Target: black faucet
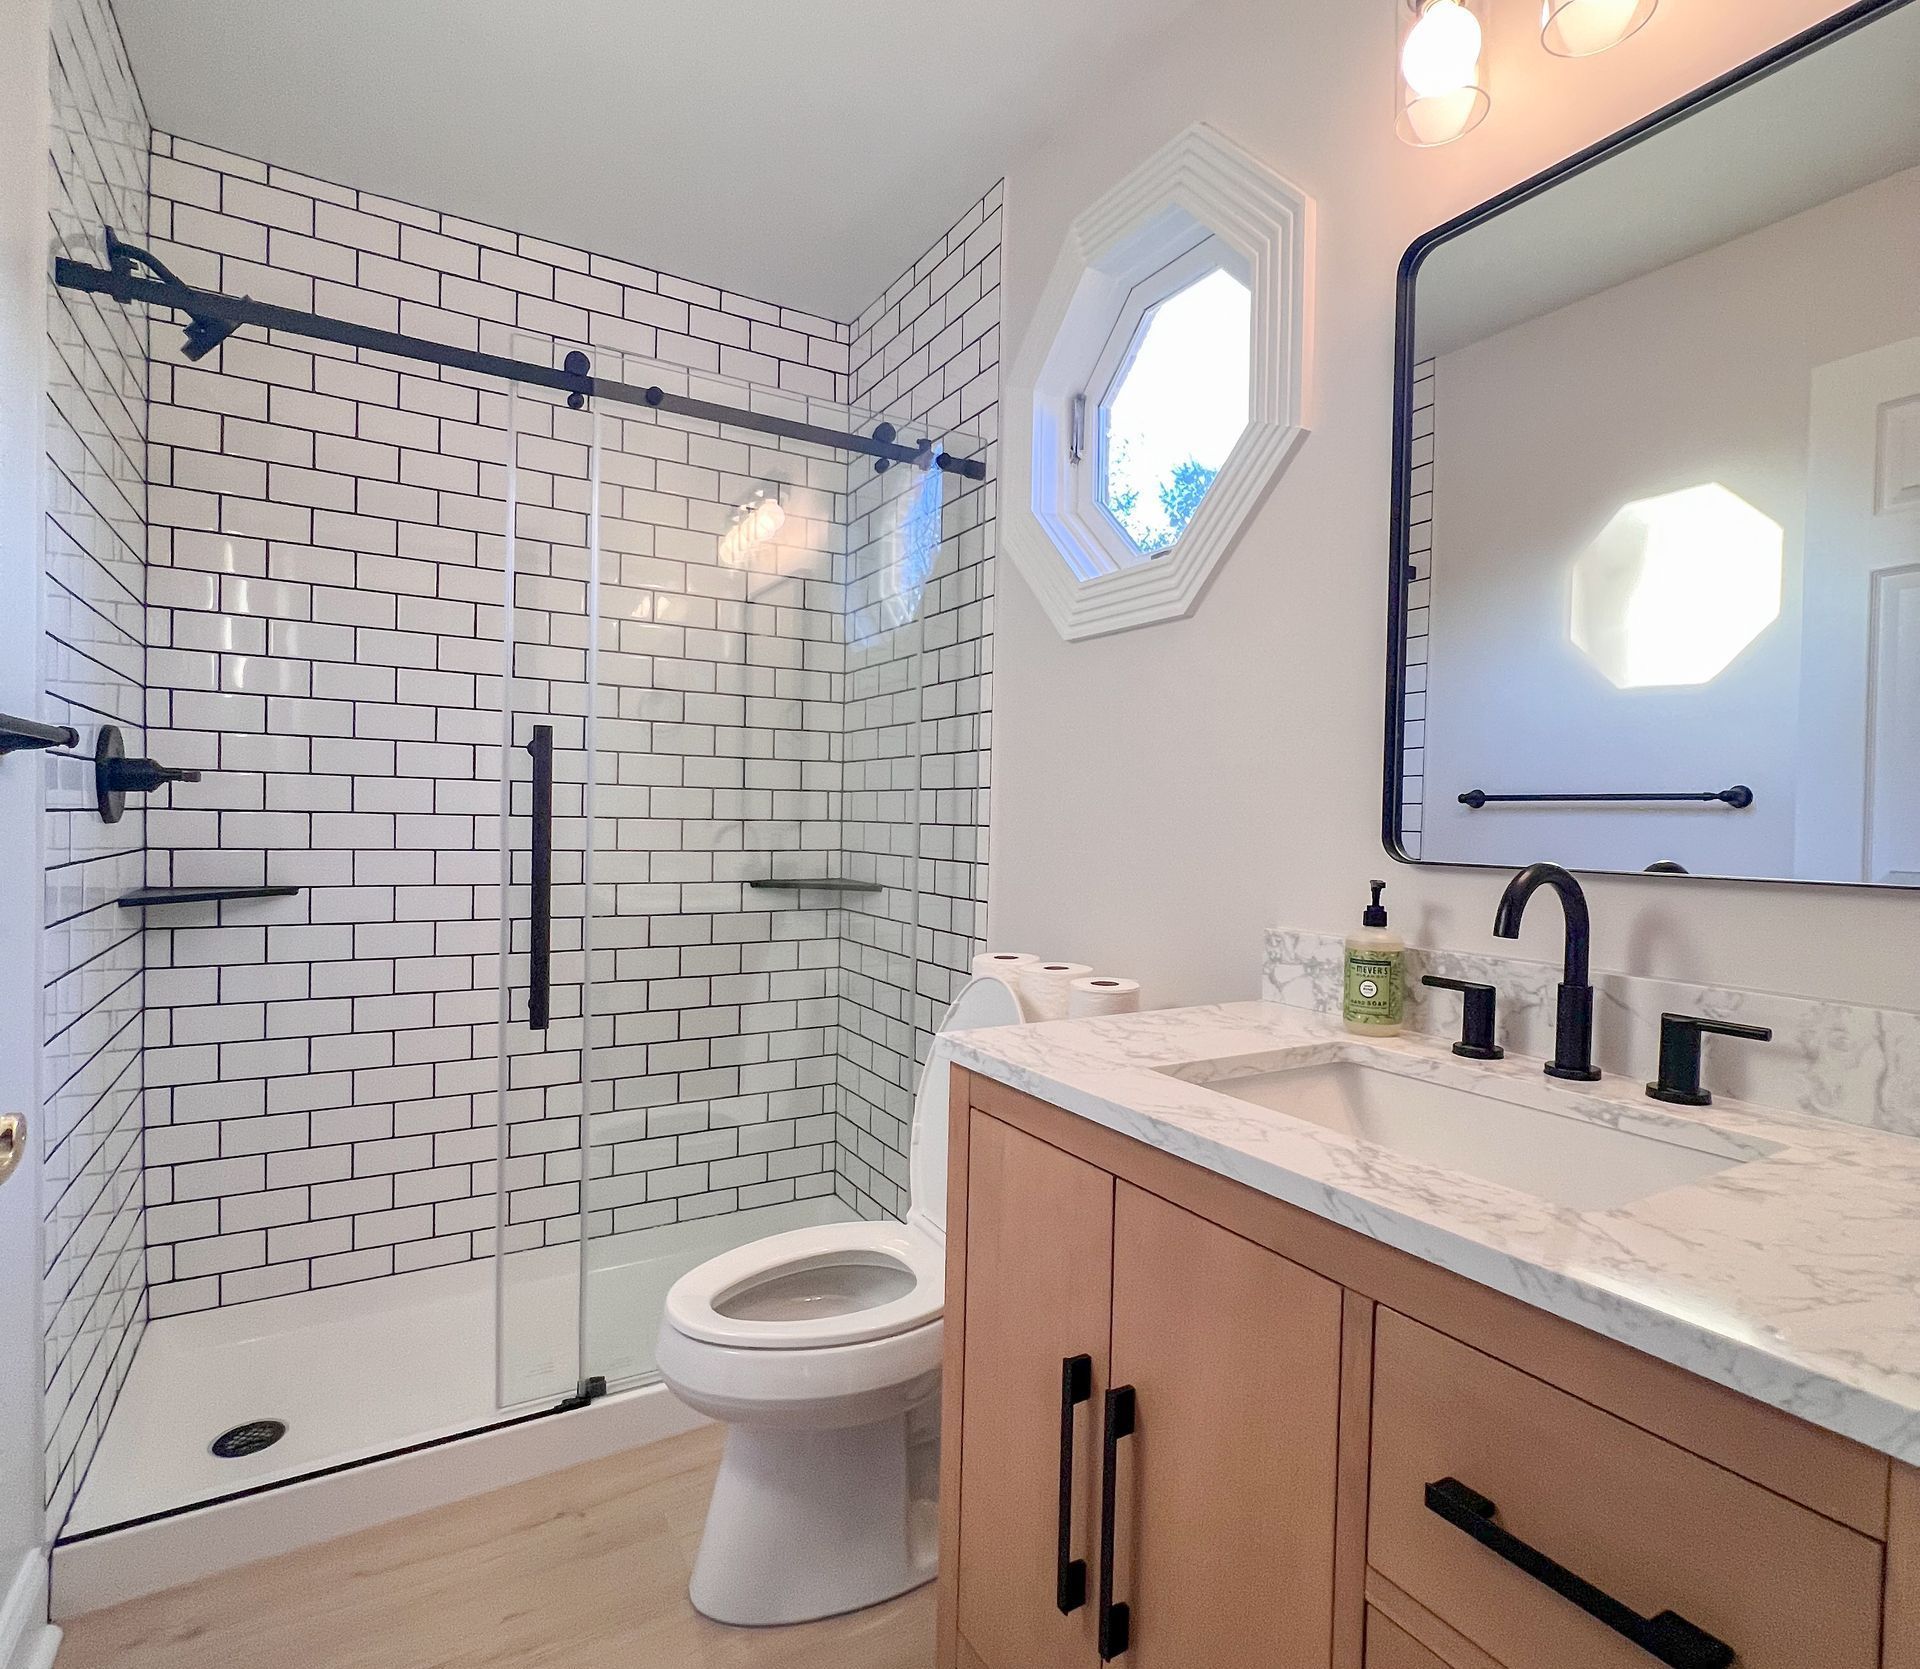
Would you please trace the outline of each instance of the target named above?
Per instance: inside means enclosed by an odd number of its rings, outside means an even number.
[[[1590,915],[1584,892],[1572,874],[1556,864],[1540,862],[1523,869],[1508,884],[1498,906],[1493,931],[1499,937],[1517,940],[1526,904],[1541,886],[1549,886],[1560,896],[1565,918],[1566,935],[1563,979],[1558,989],[1555,1057],[1543,1068],[1547,1075],[1569,1080],[1596,1081],[1602,1074],[1593,1064],[1593,993],[1589,978]]]

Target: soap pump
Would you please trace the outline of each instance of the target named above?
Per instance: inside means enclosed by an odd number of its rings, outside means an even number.
[[[1386,883],[1380,879],[1370,882],[1372,901],[1363,912],[1362,927],[1345,940],[1343,1018],[1348,1030],[1362,1035],[1389,1036],[1400,1034],[1404,1023],[1404,941],[1388,930],[1388,914],[1381,900]]]

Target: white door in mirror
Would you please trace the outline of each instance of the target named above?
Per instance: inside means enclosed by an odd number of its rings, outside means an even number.
[[[1796,820],[1795,873],[1854,877],[1877,884],[1920,885],[1920,335],[1820,366],[1813,373],[1806,539],[1802,716],[1799,764],[1803,789]]]

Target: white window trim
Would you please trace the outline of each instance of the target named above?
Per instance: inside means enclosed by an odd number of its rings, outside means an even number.
[[[1043,296],[1008,372],[1002,544],[1065,639],[1080,639],[1190,614],[1256,507],[1305,434],[1313,204],[1303,192],[1210,127],[1198,123],[1150,158],[1074,221]],[[1140,283],[1212,237],[1233,254],[1253,292],[1250,421],[1179,541],[1148,561],[1123,541],[1128,559],[1119,565],[1083,505],[1071,451],[1073,395],[1087,395],[1089,438],[1097,418],[1092,375]],[[1097,521],[1113,525],[1102,505]]]
[[[1086,420],[1083,456],[1073,460],[1075,501],[1080,519],[1107,559],[1107,572],[1115,572],[1164,557],[1173,545],[1142,553],[1122,529],[1102,496],[1107,474],[1106,427],[1104,415],[1136,353],[1148,317],[1160,305],[1218,269],[1252,288],[1247,263],[1217,235],[1210,234],[1134,284],[1085,383]]]

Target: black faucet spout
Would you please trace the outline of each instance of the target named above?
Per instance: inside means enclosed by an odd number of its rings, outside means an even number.
[[[1522,870],[1509,882],[1498,905],[1493,929],[1496,936],[1516,940],[1528,902],[1543,886],[1552,889],[1561,901],[1565,923],[1564,970],[1558,993],[1555,1055],[1544,1069],[1549,1076],[1589,1082],[1602,1076],[1593,1063],[1593,994],[1590,982],[1590,914],[1585,894],[1575,876],[1559,865],[1540,861]]]

